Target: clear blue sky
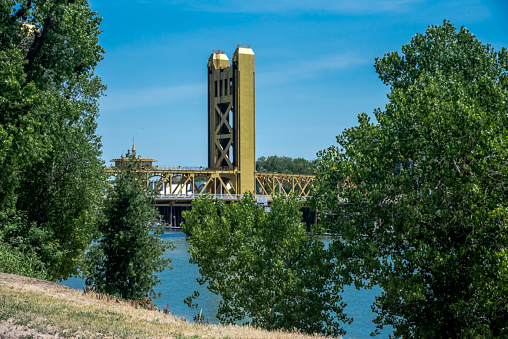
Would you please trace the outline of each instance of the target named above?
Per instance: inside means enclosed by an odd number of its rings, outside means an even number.
[[[356,116],[362,112],[372,114],[373,110],[386,104],[388,89],[378,78],[373,66],[375,57],[400,49],[417,32],[423,33],[429,25],[441,24],[445,18],[457,27],[466,26],[480,41],[493,45],[497,50],[508,45],[508,0],[213,0],[91,0],[90,5],[103,19],[100,42],[106,51],[105,58],[97,68],[97,73],[108,87],[107,96],[102,98],[98,132],[102,137],[104,161],[118,157],[131,147],[134,136],[138,155],[159,159],[159,165],[178,166],[207,166],[207,82],[206,64],[212,49],[222,49],[231,57],[237,44],[250,44],[256,56],[256,156],[282,155],[315,159],[316,152],[335,143],[335,136],[356,123]]]

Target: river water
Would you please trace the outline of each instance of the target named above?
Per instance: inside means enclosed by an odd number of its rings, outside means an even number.
[[[221,297],[212,294],[204,287],[199,285],[195,280],[199,276],[198,267],[189,263],[190,256],[188,252],[189,244],[184,232],[177,232],[167,232],[161,237],[174,243],[176,249],[167,251],[163,256],[171,258],[173,270],[167,269],[159,274],[162,283],[156,287],[155,291],[164,294],[154,301],[160,308],[169,305],[170,312],[179,317],[183,317],[190,321],[199,311],[189,308],[182,300],[191,295],[193,291],[198,290],[201,294],[197,300],[206,320],[212,323],[218,323],[218,319],[214,317]],[[351,325],[343,325],[347,333],[343,338],[369,338],[370,333],[375,330],[375,326],[372,322],[375,316],[370,307],[376,295],[380,293],[381,289],[359,290],[352,287],[345,289],[343,299],[348,305],[344,310],[353,320]],[[79,278],[71,278],[60,283],[76,289],[82,289],[84,282]],[[392,332],[391,327],[386,327],[377,338],[387,338]],[[324,243],[329,243],[331,239],[323,238]]]

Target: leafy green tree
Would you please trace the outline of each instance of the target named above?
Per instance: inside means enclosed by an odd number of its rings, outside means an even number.
[[[0,230],[3,234],[3,241],[15,249],[20,249],[20,239],[31,247],[46,265],[49,279],[61,279],[77,272],[77,260],[94,237],[96,210],[101,199],[106,179],[103,162],[100,158],[100,138],[96,133],[98,110],[98,100],[105,87],[94,73],[97,63],[102,60],[104,51],[98,43],[100,18],[90,10],[87,0],[33,0],[23,1],[5,0],[0,3],[0,157],[3,165],[0,169]],[[46,248],[53,248],[50,253]]]
[[[37,157],[38,144],[38,138],[34,136],[34,131],[38,126],[35,113],[27,108],[37,105],[37,92],[33,83],[26,84],[26,76],[24,72],[25,55],[23,50],[18,47],[28,33],[20,22],[12,19],[11,8],[14,3],[3,1],[0,5],[0,115],[0,160],[2,164],[0,168],[0,220],[5,219],[15,209],[16,197],[15,190],[19,184],[20,168],[23,163],[34,160],[34,156]]]
[[[424,34],[416,34],[408,45],[402,46],[402,55],[394,51],[375,61],[376,70],[385,84],[390,85],[389,102],[385,108],[374,112],[377,122],[373,123],[366,114],[359,114],[359,125],[348,129],[336,138],[340,147],[333,146],[321,152],[314,195],[323,222],[343,239],[332,244],[343,281],[352,278],[358,286],[380,285],[384,291],[375,301],[374,308],[378,315],[375,321],[381,329],[385,325],[393,325],[396,337],[412,338],[417,337],[447,338],[452,337],[506,337],[508,333],[508,198],[508,156],[508,54],[505,48],[498,51],[480,42],[465,28],[457,30],[446,20],[442,26],[430,26]]]
[[[8,273],[43,279],[49,279],[49,274],[46,268],[46,264],[41,260],[40,252],[49,253],[55,248],[52,248],[50,240],[43,243],[46,245],[44,249],[37,249],[32,247],[30,243],[27,243],[26,238],[10,239],[10,243],[4,242],[5,233],[5,229],[0,234],[0,272]],[[44,238],[48,235],[36,228],[31,228],[30,239]],[[26,222],[26,218],[21,220],[11,220],[11,223],[15,224],[15,229]],[[14,247],[10,244],[15,243]]]
[[[33,227],[24,215],[18,214],[3,222],[0,232],[0,250],[2,253],[0,261],[0,271],[2,272],[23,275],[43,279],[51,279],[51,274],[48,268],[48,262],[59,260],[59,255],[57,245],[52,238],[52,233],[40,228]]]
[[[313,171],[317,164],[317,160],[308,160],[301,158],[293,158],[286,156],[275,156],[264,157],[264,156],[258,158],[256,162],[256,171],[261,172],[276,173],[299,174],[313,174]]]
[[[335,266],[328,257],[323,243],[312,234],[307,232],[301,221],[300,206],[296,197],[275,196],[270,212],[266,213],[262,207],[255,205],[252,194],[247,194],[240,200],[227,205],[221,201],[214,201],[208,195],[194,200],[192,210],[184,213],[185,222],[182,226],[183,230],[191,234],[190,243],[191,263],[198,264],[201,277],[197,280],[201,284],[207,284],[209,291],[222,297],[217,316],[223,323],[233,323],[247,317],[251,319],[253,325],[269,329],[282,329],[291,330],[295,328],[306,333],[320,332],[329,335],[344,334],[339,323],[349,321],[341,311],[345,305],[341,302],[340,289],[331,284],[331,278],[334,274]],[[192,305],[192,299],[187,302]]]
[[[159,295],[154,292],[154,287],[159,284],[161,280],[154,274],[162,271],[169,266],[170,260],[161,257],[165,250],[173,246],[159,237],[163,232],[162,226],[155,227],[155,221],[159,215],[157,211],[153,206],[153,196],[144,186],[142,178],[136,173],[136,159],[131,155],[131,161],[124,164],[107,190],[104,206],[100,213],[99,230],[102,236],[87,254],[88,268],[85,279],[86,284],[96,286],[100,291],[127,299],[139,300],[143,297],[155,297]]]

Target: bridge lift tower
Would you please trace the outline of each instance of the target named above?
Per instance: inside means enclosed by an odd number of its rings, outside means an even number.
[[[295,193],[303,197],[308,197],[315,176],[310,175],[256,172],[255,137],[255,57],[250,45],[238,45],[233,55],[231,63],[226,54],[220,50],[214,50],[207,61],[208,82],[208,168],[197,168],[153,166],[154,159],[143,159],[137,172],[143,176],[147,186],[151,185],[161,193],[156,201],[156,206],[177,206],[177,204],[187,207],[194,198],[203,194],[209,194],[216,199],[222,199],[232,202],[246,192],[271,198],[273,194],[290,194]],[[112,159],[116,164],[107,170],[110,175],[116,175],[124,159]]]
[[[224,171],[223,178],[228,176],[225,172],[232,171],[229,179],[236,188],[237,194],[242,194],[247,191],[256,192],[255,128],[255,57],[254,53],[249,45],[238,45],[234,53],[231,65],[226,53],[220,50],[213,51],[208,61],[208,167],[212,170]],[[213,193],[219,194],[223,186],[218,185]]]

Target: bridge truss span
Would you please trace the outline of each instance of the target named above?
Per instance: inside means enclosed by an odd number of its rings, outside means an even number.
[[[173,200],[188,201],[204,194],[208,194],[217,199],[233,201],[238,199],[242,195],[238,190],[238,184],[240,173],[238,170],[216,170],[197,168],[171,167],[140,167],[137,171],[138,175],[144,179],[146,186],[159,192],[159,196],[156,200]],[[309,175],[270,173],[256,173],[254,174],[256,183],[256,191],[252,194],[263,196],[271,196],[277,194],[289,195],[290,194],[295,194],[302,197],[308,197],[313,184],[314,176]],[[107,170],[110,175],[115,176],[118,169],[115,167],[111,167]]]
[[[284,195],[293,194],[304,197],[308,197],[315,177],[311,175],[292,174],[272,173],[265,173],[255,172],[257,194],[270,195],[279,193]]]

